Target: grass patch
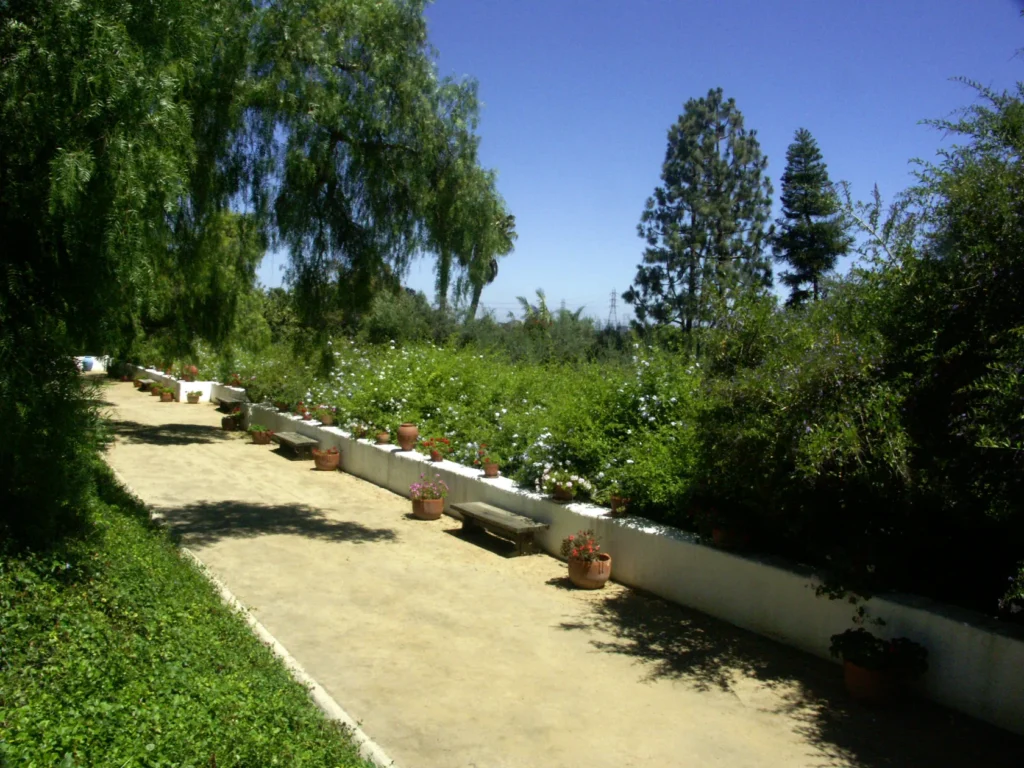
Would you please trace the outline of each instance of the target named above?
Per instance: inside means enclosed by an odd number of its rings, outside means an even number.
[[[0,560],[0,766],[294,766],[365,766],[344,731],[327,720],[273,654],[252,633],[242,618],[225,606],[199,571],[182,557],[168,535],[151,524],[142,506],[118,487],[104,465],[98,495],[90,510],[90,533],[45,553],[6,552]]]

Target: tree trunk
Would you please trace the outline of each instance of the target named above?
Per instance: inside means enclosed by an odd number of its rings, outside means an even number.
[[[448,293],[450,284],[450,280],[452,257],[450,252],[446,249],[442,249],[438,255],[437,302],[440,310],[444,312],[447,307]]]
[[[482,292],[483,284],[481,283],[473,284],[472,291],[471,302],[467,314],[467,319],[471,320],[475,319],[476,314]]]

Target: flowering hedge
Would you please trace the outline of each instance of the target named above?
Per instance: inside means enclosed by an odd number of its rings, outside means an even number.
[[[482,446],[503,458],[503,472],[532,488],[548,469],[560,469],[581,478],[582,497],[603,502],[614,480],[627,488],[634,501],[633,510],[665,518],[682,505],[685,482],[684,469],[692,452],[693,406],[699,392],[699,368],[681,369],[670,355],[637,349],[631,365],[511,365],[503,359],[471,349],[456,349],[427,344],[404,347],[393,345],[363,345],[341,338],[332,341],[335,371],[322,377],[282,348],[237,360],[237,368],[252,400],[326,403],[336,407],[336,424],[344,429],[357,422],[394,431],[401,422],[417,422],[421,433],[449,439],[451,460],[472,466]]]

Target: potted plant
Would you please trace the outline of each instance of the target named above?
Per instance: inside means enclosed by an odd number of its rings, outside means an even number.
[[[161,390],[160,398],[161,402],[173,402],[174,398],[174,392],[169,388],[165,388]]]
[[[907,681],[919,678],[927,669],[927,650],[919,644],[906,638],[885,640],[876,636],[862,626],[831,636],[830,652],[833,657],[842,659],[844,668],[844,682],[848,691],[854,698],[864,701],[882,701],[899,692]]]
[[[375,434],[376,444],[381,445],[390,444],[390,432],[385,428],[380,428]]]
[[[356,421],[350,425],[349,429],[353,437],[357,439],[361,439],[366,438],[369,433],[370,429],[369,425],[360,421]]]
[[[444,505],[449,489],[439,475],[435,475],[433,480],[427,480],[421,473],[419,481],[410,485],[410,494],[412,501],[412,515],[418,519],[433,520],[439,519],[443,513]]]
[[[601,589],[609,579],[611,571],[611,556],[600,551],[600,546],[595,538],[593,530],[583,530],[562,540],[561,553],[567,559],[569,577],[573,584],[584,589]]]
[[[572,501],[580,490],[589,493],[593,493],[593,487],[590,482],[566,469],[554,468],[550,465],[546,465],[541,477],[537,480],[535,486],[537,490],[551,494],[556,501]]]
[[[626,514],[630,500],[626,495],[621,481],[617,480],[611,480],[605,487],[592,494],[592,499],[609,505],[611,509],[609,514],[614,517],[622,516]]]
[[[451,444],[449,439],[444,437],[435,437],[423,441],[417,446],[417,450],[428,455],[433,462],[440,462],[444,460],[446,456],[450,454],[451,450]]]
[[[335,423],[336,407],[329,405],[322,404],[317,406],[314,412],[314,418],[325,426],[331,426]]]
[[[699,507],[694,511],[693,516],[698,529],[706,536],[710,535],[713,544],[717,547],[728,550],[736,550],[745,548],[750,543],[750,538],[748,516],[735,509],[727,511],[713,505],[705,507]]]
[[[415,423],[408,422],[404,422],[399,425],[397,433],[397,438],[401,451],[409,451],[413,449],[419,436],[418,427]]]
[[[626,514],[628,510],[628,506],[631,500],[622,493],[621,488],[618,491],[610,494],[609,499],[611,507],[611,516],[621,516]]]
[[[491,478],[495,478],[499,476],[500,457],[495,453],[489,450],[487,444],[480,443],[477,453],[477,457],[474,461],[474,465],[481,467],[484,473],[484,477]]]
[[[242,416],[241,408],[237,406],[230,413],[221,419],[222,429],[229,431],[233,431],[239,429]]]
[[[132,380],[133,386],[137,389],[141,387],[141,378],[135,376]]]
[[[331,446],[325,449],[313,448],[312,452],[315,464],[315,468],[320,471],[333,471],[338,469],[340,461],[340,450],[335,446]]]
[[[202,390],[195,390],[193,391],[188,391],[186,394],[187,402],[190,404],[198,404],[202,395]]]
[[[158,384],[152,384],[149,391],[152,396],[160,397],[163,390],[162,385]]]
[[[248,430],[250,436],[253,444],[264,445],[270,444],[273,435],[273,431],[262,425],[253,423],[249,425]]]
[[[181,379],[187,382],[194,382],[198,373],[198,368],[194,365],[190,365],[183,368],[180,374]]]
[[[229,382],[229,386],[239,388],[243,386],[241,377],[239,373],[236,372],[231,375]]]

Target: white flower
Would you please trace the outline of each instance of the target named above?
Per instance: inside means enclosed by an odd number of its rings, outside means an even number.
[[[627,458],[626,463],[630,465],[634,464],[634,462],[632,459],[628,459]]]

